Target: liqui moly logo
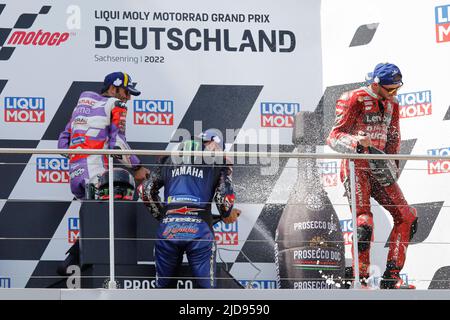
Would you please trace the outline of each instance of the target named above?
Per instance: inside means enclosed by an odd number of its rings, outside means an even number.
[[[335,161],[329,161],[327,162],[318,162],[318,169],[320,176],[321,181],[323,186],[326,187],[332,187],[337,186],[338,182],[337,166],[337,162]]]
[[[410,118],[422,116],[432,115],[432,99],[431,90],[426,90],[428,91],[412,92],[413,93],[400,94],[397,96],[400,106],[400,118]]]
[[[340,226],[343,234],[344,240],[344,244],[347,245],[351,245],[353,242],[353,223],[352,219],[348,219],[346,220],[340,220]]]
[[[37,157],[36,162],[36,181],[39,183],[69,183],[69,164],[68,159],[64,158]]]
[[[134,124],[143,125],[173,125],[174,117],[174,102],[171,100],[134,100],[133,104],[134,106]]]
[[[58,46],[67,41],[69,37],[69,32],[49,32],[41,29],[37,31],[17,31],[13,32],[11,36],[6,43],[9,45],[19,45],[42,46]]]
[[[13,25],[6,26],[2,25],[0,28],[0,60],[9,60],[17,46],[46,47],[57,47],[68,41],[70,34],[67,32],[56,32],[40,29],[29,30],[40,15],[47,15],[52,7],[50,6],[42,6],[39,12],[33,13],[26,12],[19,15],[16,21]],[[6,7],[5,4],[0,4],[0,16]],[[1,22],[7,19],[0,19]]]
[[[238,245],[238,223],[237,221],[231,224],[225,224],[224,222],[220,221],[220,222],[214,225],[215,237],[216,243],[219,245]]]
[[[448,42],[450,41],[450,4],[449,4],[447,5],[446,5],[435,7],[435,22],[436,38],[437,43]]]
[[[300,111],[300,103],[287,103],[265,102],[261,102],[261,127],[293,127],[295,114]]]
[[[79,218],[68,218],[68,243],[72,244],[75,243],[79,236],[80,229],[79,224]]]
[[[428,174],[432,175],[433,174],[437,174],[450,173],[450,160],[439,160],[435,161],[428,161]],[[444,147],[446,148],[433,149],[427,150],[427,154],[431,156],[449,156],[450,154],[450,147]]]
[[[7,277],[0,277],[0,288],[11,288],[11,278]]]
[[[45,122],[45,99],[40,97],[5,97],[4,102],[4,116],[5,122],[40,123]]]

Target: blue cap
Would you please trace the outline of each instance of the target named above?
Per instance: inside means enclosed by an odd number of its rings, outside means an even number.
[[[400,69],[396,65],[389,63],[380,63],[376,65],[376,66],[373,72],[368,73],[365,80],[369,83],[374,83],[372,82],[378,83],[382,85],[387,85],[402,84],[402,75]]]
[[[108,90],[108,88],[112,85],[116,87],[120,87],[124,88],[129,91],[131,95],[137,96],[141,94],[141,92],[135,88],[136,84],[135,82],[132,82],[131,78],[127,73],[121,72],[114,72],[109,74],[105,77],[103,87],[102,89],[102,93]]]
[[[221,133],[214,129],[209,129],[199,134],[198,138],[202,139],[203,142],[209,141],[213,141],[217,143],[222,149],[223,150],[225,149],[225,145],[224,142],[221,138]]]

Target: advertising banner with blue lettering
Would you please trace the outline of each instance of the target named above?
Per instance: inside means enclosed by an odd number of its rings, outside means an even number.
[[[402,71],[404,85],[399,92],[402,153],[440,155],[449,155],[450,108],[446,70],[450,70],[450,1],[379,1],[285,0],[276,3],[267,0],[223,1],[193,0],[189,2],[178,0],[123,1],[119,2],[52,0],[46,1],[0,0],[0,148],[56,148],[59,135],[64,129],[83,90],[100,92],[105,75],[117,71],[126,72],[142,93],[127,102],[126,137],[133,149],[172,150],[178,141],[177,129],[186,129],[192,135],[213,127],[222,132],[227,150],[297,152],[292,140],[294,114],[309,110],[324,118],[316,152],[333,152],[324,142],[334,120],[336,99],[345,91],[364,85],[365,76],[377,63],[388,61],[397,64]],[[80,204],[71,193],[68,160],[61,155],[1,155],[0,160],[2,183],[0,190],[0,287],[53,287],[59,279],[56,269],[80,233]],[[297,159],[250,159],[235,164],[233,179],[241,217],[233,224],[218,223],[214,226],[218,264],[230,278],[246,288],[277,288],[277,257],[274,248],[277,227],[290,195],[297,186]],[[449,241],[445,226],[449,224],[448,161],[408,161],[402,163],[399,184],[408,202],[417,208],[420,226],[408,250],[402,277],[420,289],[450,288],[450,249],[440,243]],[[339,217],[346,249],[346,266],[351,264],[351,215],[340,178],[340,160],[317,160],[321,184]],[[374,241],[372,252],[371,283],[376,287],[385,267],[387,242],[394,222],[388,212],[373,201]],[[154,262],[152,246],[142,244],[138,257],[139,270],[118,280],[123,288],[154,288]],[[156,235],[150,215],[138,220],[141,226],[149,226],[145,238]],[[316,288],[316,283],[307,280],[299,282],[298,288]],[[141,157],[150,169],[154,168],[155,157]],[[324,225],[304,222],[306,226]]]

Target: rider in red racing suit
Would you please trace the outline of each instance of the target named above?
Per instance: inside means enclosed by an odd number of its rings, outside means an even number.
[[[336,117],[334,125],[328,137],[327,142],[330,147],[337,152],[350,153],[369,153],[369,149],[374,147],[388,154],[398,154],[400,147],[399,104],[395,97],[397,91],[402,85],[402,78],[399,68],[392,64],[386,63],[377,65],[373,73],[368,73],[369,86],[343,93],[336,103]],[[373,215],[370,209],[370,200],[371,196],[393,216],[394,224],[389,241],[389,250],[386,271],[380,284],[380,288],[415,288],[411,285],[407,286],[402,282],[399,274],[404,265],[408,244],[417,228],[417,214],[415,208],[408,205],[397,182],[398,170],[393,179],[380,178],[374,172],[370,165],[368,160],[355,160],[357,232],[358,242],[359,270],[363,285],[369,276],[370,258],[370,247],[373,240]],[[349,160],[344,159],[341,164],[341,180],[344,184],[347,196],[351,206]]]

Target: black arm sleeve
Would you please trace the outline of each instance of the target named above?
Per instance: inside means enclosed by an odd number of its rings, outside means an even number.
[[[145,204],[148,208],[153,217],[160,221],[163,217],[163,205],[159,196],[159,189],[164,186],[164,181],[162,177],[162,171],[159,167],[151,172],[150,177],[144,184],[143,193],[143,200]]]

